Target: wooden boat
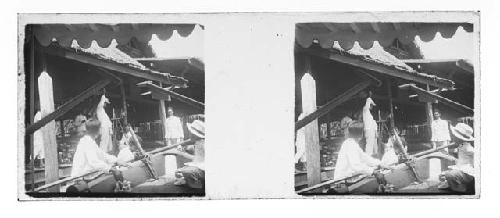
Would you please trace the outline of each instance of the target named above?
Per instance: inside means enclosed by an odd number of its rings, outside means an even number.
[[[366,195],[389,194],[450,194],[447,192],[436,189],[437,183],[428,181],[429,175],[429,158],[439,158],[444,163],[443,166],[451,165],[452,161],[446,158],[447,157],[438,151],[452,145],[447,145],[435,149],[431,149],[414,155],[415,159],[402,163],[396,165],[393,170],[385,170],[380,171],[380,175],[382,175],[389,186],[391,190],[381,190],[381,185],[379,180],[373,175],[368,176],[359,174],[349,178],[340,180],[331,180],[297,191],[297,193],[302,195],[343,194],[362,194]]]
[[[34,192],[28,192],[27,195],[38,196],[44,196],[51,193],[50,197],[54,194],[64,194],[61,196],[123,196],[134,195],[137,193],[147,193],[147,195],[169,194],[182,195],[203,195],[205,190],[196,190],[185,187],[173,185],[173,178],[169,178],[165,177],[166,173],[165,166],[166,155],[165,152],[182,144],[191,142],[187,140],[177,144],[156,149],[147,153],[147,157],[131,162],[128,167],[119,167],[124,180],[130,185],[131,190],[127,191],[116,191],[117,179],[112,173],[95,171],[76,177],[70,177],[36,188]],[[51,187],[61,186],[60,192],[49,191]],[[145,158],[149,161],[143,161]],[[71,188],[71,193],[68,192]]]

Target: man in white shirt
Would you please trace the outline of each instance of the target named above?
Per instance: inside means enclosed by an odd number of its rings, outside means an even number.
[[[81,176],[94,171],[102,171],[106,172],[110,171],[111,167],[116,163],[116,157],[108,154],[99,148],[95,140],[100,134],[100,122],[97,120],[90,120],[85,123],[86,130],[86,134],[80,139],[78,144],[74,155],[73,160],[71,175],[73,177],[77,176]]]
[[[359,122],[353,122],[348,128],[348,132],[349,136],[343,143],[340,148],[334,173],[334,180],[339,180],[354,176],[358,174],[371,175],[373,174],[374,170],[380,167],[389,168],[388,166],[382,165],[380,161],[372,157],[366,153],[361,149],[359,145],[359,141],[363,138],[363,124]]]
[[[174,115],[173,109],[172,107],[168,107],[167,114],[168,112],[168,118],[167,116],[164,126],[165,135],[164,133],[166,144],[167,142],[167,146],[179,143],[184,139],[184,134],[183,130],[182,123],[179,117],[175,116]]]
[[[434,119],[431,125],[431,141],[434,149],[435,148],[441,146],[447,145],[451,139],[450,137],[449,126],[448,121],[444,120],[441,119],[441,115],[440,111],[436,110],[434,112]]]

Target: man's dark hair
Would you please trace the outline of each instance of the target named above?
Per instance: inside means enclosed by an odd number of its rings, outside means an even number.
[[[361,122],[354,122],[349,125],[348,130],[349,137],[354,138],[361,138],[363,135],[363,123]]]
[[[93,136],[97,136],[99,133],[100,128],[101,124],[99,120],[95,119],[90,119],[85,123],[86,127],[87,133]]]

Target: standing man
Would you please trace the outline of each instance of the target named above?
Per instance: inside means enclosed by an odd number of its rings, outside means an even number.
[[[434,149],[435,148],[441,146],[448,145],[449,141],[451,140],[450,136],[449,127],[448,121],[444,120],[441,119],[441,115],[440,111],[436,109],[434,112],[434,119],[431,125],[431,141]]]
[[[167,112],[168,116],[164,124],[164,135],[166,143],[166,147],[167,146],[179,143],[184,139],[184,136],[182,124],[180,118],[176,116],[174,116],[174,112],[172,107],[168,107]]]

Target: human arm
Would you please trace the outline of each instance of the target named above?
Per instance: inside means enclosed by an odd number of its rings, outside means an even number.
[[[106,154],[101,150],[98,147],[94,140],[89,140],[85,142],[88,143],[85,147],[86,148],[84,152],[85,158],[86,158],[88,163],[93,170],[96,170],[109,171],[113,163],[116,162],[116,158],[113,159],[113,156]],[[99,157],[104,157],[102,158]]]
[[[347,149],[344,153],[353,172],[358,173],[366,174],[369,175],[373,173],[373,170],[381,163],[377,159],[373,158],[362,151],[358,144],[356,143],[357,144],[352,144],[345,148]]]

